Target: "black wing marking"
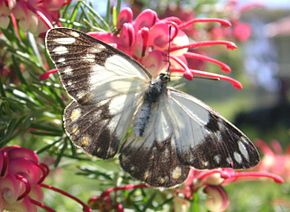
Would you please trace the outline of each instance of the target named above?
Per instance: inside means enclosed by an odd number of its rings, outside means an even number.
[[[222,167],[228,167],[238,169],[253,167],[259,162],[259,154],[257,150],[250,140],[239,130],[229,122],[206,105],[200,101],[189,95],[173,89],[168,89],[169,103],[170,107],[168,107],[172,114],[171,119],[171,123],[178,123],[175,128],[174,132],[177,142],[177,153],[183,164],[192,166],[198,169],[212,169]],[[181,124],[186,122],[186,126]]]

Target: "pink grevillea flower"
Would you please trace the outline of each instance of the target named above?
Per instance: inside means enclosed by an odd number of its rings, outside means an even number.
[[[18,27],[17,22],[18,21],[20,27],[25,31],[29,30],[29,31],[41,33],[40,32],[45,32],[48,28],[52,28],[52,23],[56,22],[59,26],[60,24],[58,20],[60,15],[59,10],[64,6],[70,3],[70,0],[59,0],[61,1],[53,0],[0,0],[0,20],[4,21],[0,26],[3,27],[7,27],[8,23],[7,15],[10,15],[13,24],[16,31],[18,31]]]
[[[118,202],[114,201],[117,200],[111,196],[112,193],[116,195],[116,193],[114,192],[121,191],[132,190],[142,188],[150,188],[146,185],[144,184],[139,184],[135,185],[129,184],[130,185],[121,186],[110,188],[101,193],[101,195],[91,197],[88,202],[88,203],[93,209],[97,209],[100,211],[114,211],[123,212],[124,210],[124,208],[122,204]]]
[[[188,178],[180,189],[177,189],[178,196],[182,195],[184,198],[189,200],[192,199],[194,193],[201,189],[207,194],[206,207],[211,211],[224,211],[229,205],[229,200],[226,192],[223,187],[224,186],[230,183],[241,180],[251,180],[263,178],[268,178],[273,180],[277,183],[282,183],[283,179],[276,175],[265,172],[241,172],[228,168],[219,168],[221,169],[207,170],[196,170],[192,169],[190,173]]]
[[[264,172],[241,172],[228,168],[219,168],[221,169],[207,170],[198,170],[192,169],[187,179],[184,184],[177,188],[169,190],[165,190],[164,192],[169,192],[174,195],[173,202],[173,206],[175,211],[189,211],[190,205],[189,199],[190,201],[193,197],[194,193],[202,189],[207,196],[205,203],[205,205],[209,211],[222,211],[226,210],[229,205],[229,199],[227,194],[223,187],[224,186],[236,181],[245,180],[254,180],[264,178],[272,179],[277,183],[282,183],[283,179],[276,175]],[[145,184],[139,184],[135,185],[129,184],[130,185],[120,186],[109,188],[100,194],[101,195],[91,197],[88,202],[91,208],[100,210],[101,211],[110,211],[112,210],[120,212],[124,212],[124,205],[122,205],[126,202],[126,198],[122,202],[117,202],[117,191],[126,191],[138,189],[142,188],[146,188],[150,189],[150,187]]]
[[[239,1],[237,0],[228,0],[224,6],[222,7],[223,11],[224,14],[231,20],[232,26],[231,28],[225,29],[214,27],[210,32],[212,38],[215,39],[223,39],[223,38],[232,40],[236,42],[247,42],[250,37],[252,33],[252,29],[250,24],[247,23],[240,20],[241,16],[248,11],[259,8],[263,8],[263,5],[259,3],[249,3],[242,5],[244,6],[239,7]]]
[[[195,77],[229,81],[236,88],[241,89],[242,85],[237,81],[229,77],[212,73],[210,73],[198,70],[187,61],[190,60],[199,60],[209,62],[217,65],[223,72],[228,73],[231,71],[230,67],[220,61],[194,52],[190,50],[208,46],[223,45],[229,49],[233,49],[237,48],[235,44],[231,42],[218,40],[216,41],[199,41],[191,42],[184,31],[197,23],[206,23],[210,22],[217,23],[225,27],[232,26],[229,22],[223,19],[213,18],[193,18],[183,23],[179,18],[173,16],[162,19],[159,19],[155,11],[147,9],[142,12],[133,21],[133,14],[131,8],[125,8],[120,13],[118,17],[117,28],[117,33],[103,32],[93,32],[88,34],[107,43],[108,43],[126,53],[138,61],[150,72],[153,77],[157,77],[161,71],[166,71],[169,67],[170,74],[180,75],[184,76],[186,79],[191,80]],[[170,59],[170,67],[168,61]]]
[[[36,212],[38,206],[49,212],[53,212],[54,210],[43,203],[43,195],[42,188],[47,188],[60,193],[65,196],[71,198],[83,206],[83,210],[87,212],[91,211],[90,208],[75,197],[63,191],[43,183],[44,180],[50,171],[45,164],[39,162],[38,156],[32,150],[16,146],[12,146],[8,147],[0,148],[0,211],[11,211]]]
[[[283,153],[282,148],[279,142],[275,140],[271,142],[271,147],[261,140],[258,140],[256,143],[257,147],[262,151],[264,155],[261,161],[257,167],[255,169],[260,171],[271,172],[283,177],[286,181],[290,182],[290,144],[288,147],[285,153]]]

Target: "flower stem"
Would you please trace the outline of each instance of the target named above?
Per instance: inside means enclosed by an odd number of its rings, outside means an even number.
[[[31,198],[29,198],[30,202],[34,204],[35,205],[40,206],[38,207],[42,208],[48,212],[55,212],[55,210],[45,205],[44,204],[37,201]]]
[[[77,202],[81,205],[82,205],[83,209],[84,212],[90,212],[92,211],[91,208],[79,199],[72,195],[62,190],[57,188],[50,185],[48,185],[41,183],[40,186],[46,188],[47,188],[54,191],[59,193],[72,199]]]
[[[170,51],[172,52],[173,51],[179,50],[185,48],[196,48],[204,46],[222,45],[225,45],[228,49],[232,50],[237,49],[237,47],[233,42],[227,41],[218,40],[216,41],[202,41],[182,46],[177,46],[171,47]]]
[[[179,27],[180,29],[185,28],[192,24],[197,23],[208,23],[210,22],[219,23],[224,26],[226,27],[230,27],[231,25],[231,24],[228,20],[217,18],[194,18],[196,19],[191,19],[191,20],[179,25]]]
[[[213,63],[217,65],[221,68],[221,70],[227,73],[231,72],[231,68],[229,66],[222,62],[213,58],[203,55],[191,52],[186,52],[188,53],[184,53],[184,56],[190,58],[197,59]]]

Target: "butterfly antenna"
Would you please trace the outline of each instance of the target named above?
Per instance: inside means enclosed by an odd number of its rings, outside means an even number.
[[[170,54],[171,40],[171,33],[172,25],[169,25],[168,42],[169,41],[168,47],[167,58],[168,62],[167,75],[170,75],[170,68],[171,64],[170,59]]]

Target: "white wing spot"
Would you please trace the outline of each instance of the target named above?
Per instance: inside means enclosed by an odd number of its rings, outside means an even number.
[[[240,154],[236,152],[234,152],[234,159],[239,163],[241,163],[242,162],[242,158]]]
[[[145,170],[144,176],[144,180],[145,180],[150,176],[150,172],[147,170],[146,172]]]
[[[54,43],[55,41],[56,43],[65,45],[68,44],[72,44],[77,40],[75,38],[71,37],[65,37],[61,38],[58,38],[54,39]]]
[[[214,161],[215,160],[217,164],[219,164],[221,160],[221,156],[219,155],[215,155],[214,157]]]
[[[81,111],[78,107],[77,109],[75,109],[71,112],[71,116],[70,117],[71,121],[73,121],[73,122],[77,120],[81,115]]]
[[[99,53],[103,51],[105,48],[106,50],[106,47],[100,44],[99,44],[93,48],[90,48],[88,51],[88,52],[93,53]]]
[[[72,128],[71,133],[74,134],[79,134],[79,130],[78,126],[74,125]]]
[[[69,82],[68,80],[66,84],[69,86],[71,86],[73,84],[71,80],[69,80]]]
[[[63,63],[65,60],[65,58],[63,57],[60,58],[56,61],[59,63]]]
[[[233,165],[233,161],[231,157],[227,157],[226,160],[228,163],[228,164]]]
[[[165,178],[161,177],[159,179],[159,183],[162,184],[165,182]]]
[[[79,33],[74,31],[70,31],[69,34],[74,37],[79,37],[81,35]]]
[[[85,56],[81,58],[83,60],[90,63],[94,63],[95,61],[95,55],[93,54],[86,54]]]
[[[59,55],[68,53],[69,52],[67,48],[64,46],[59,46],[55,48],[51,51]]]
[[[238,143],[239,149],[240,151],[247,161],[249,161],[249,155],[247,150],[244,144],[240,141]]]
[[[73,69],[72,68],[68,66],[69,67],[67,67],[62,71],[67,75],[72,75],[73,73]]]
[[[178,179],[181,175],[181,168],[180,167],[176,167],[172,172],[172,178],[174,179]]]
[[[168,149],[165,149],[164,152],[164,156],[167,158],[168,157],[170,153]]]
[[[91,138],[87,135],[81,138],[81,145],[82,147],[86,147],[90,144]]]
[[[202,161],[201,164],[202,162],[203,166],[207,167],[209,164],[209,162],[207,161]]]

